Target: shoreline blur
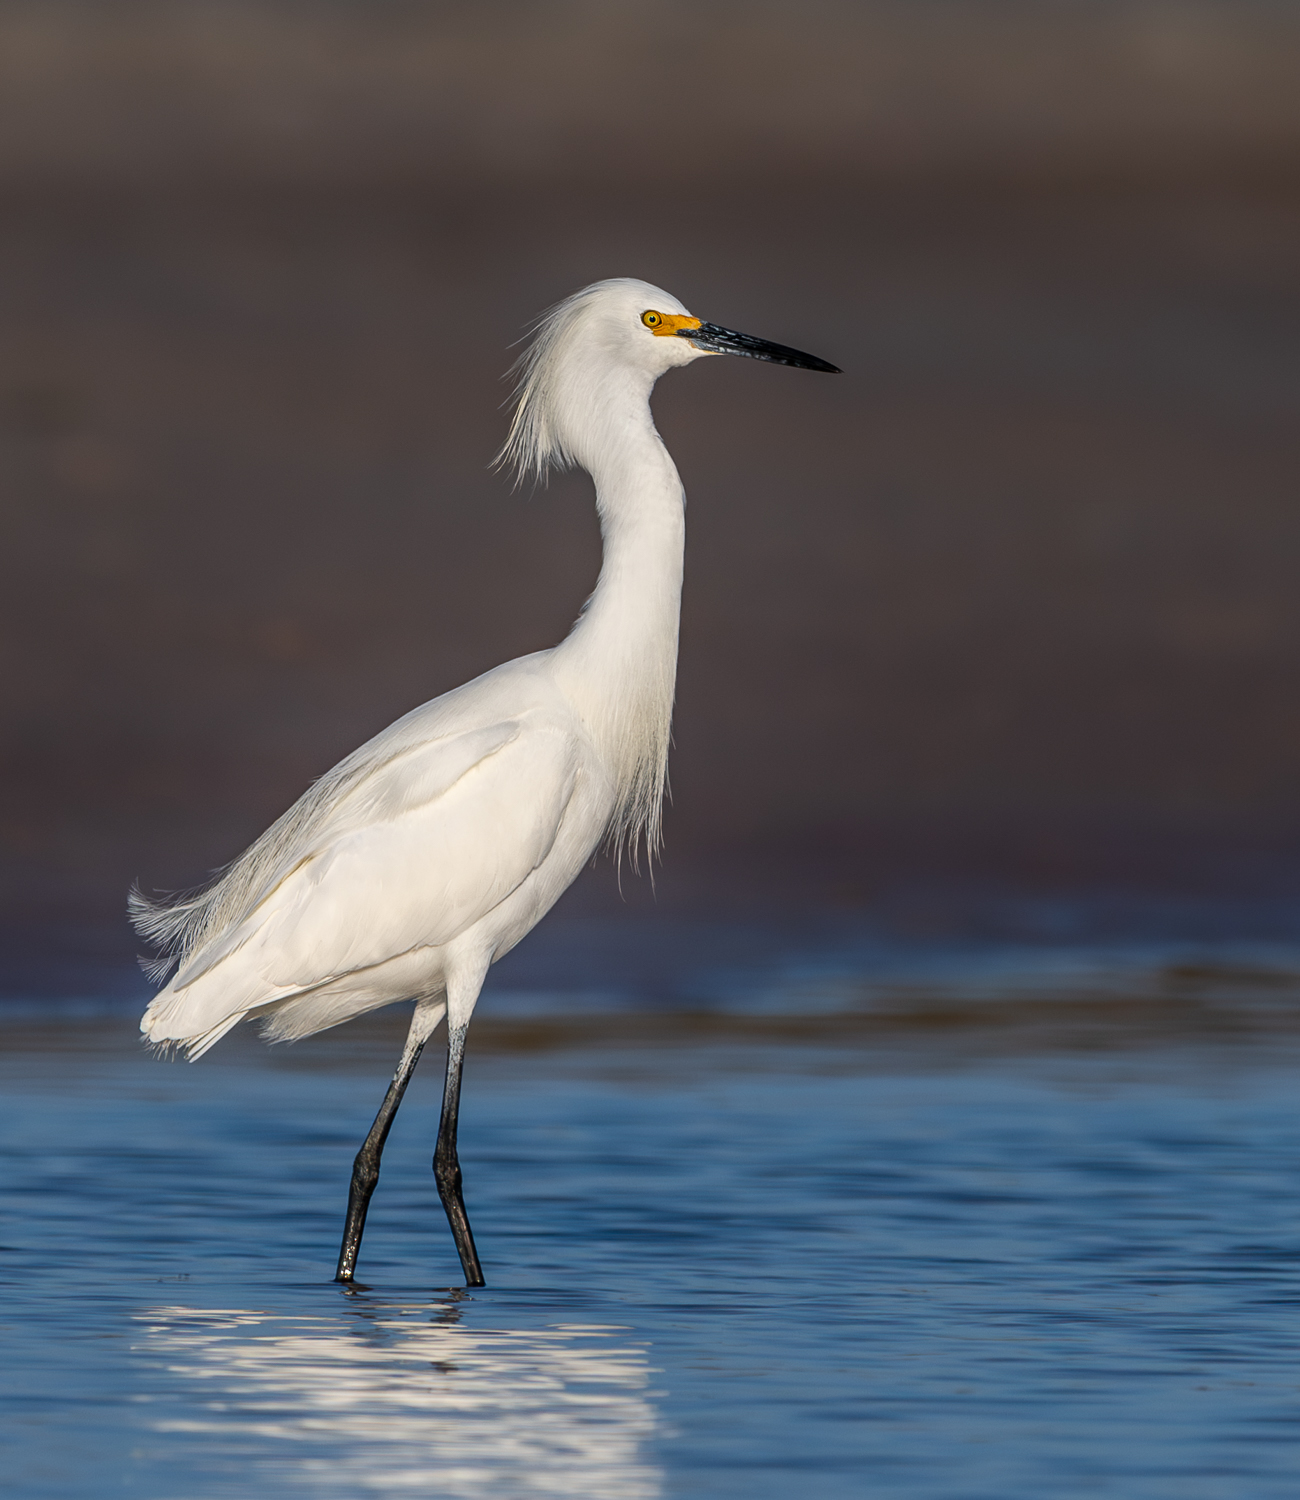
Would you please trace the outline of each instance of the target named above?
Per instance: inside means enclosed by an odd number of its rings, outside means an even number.
[[[486,468],[505,431],[503,373],[531,316],[579,284],[612,274],[646,275],[709,317],[823,354],[847,371],[832,384],[721,361],[661,386],[655,411],[691,498],[673,788],[658,901],[710,917],[738,901],[871,911],[906,886],[1177,893],[1274,902],[1300,885],[1300,590],[1296,590],[1300,299],[1300,20],[1275,4],[1050,6],[1002,3],[724,7],[60,4],[0,6],[0,441],[5,537],[0,554],[0,888],[7,948],[30,968],[52,944],[133,951],[121,914],[126,887],[186,888],[231,858],[339,756],[418,702],[563,635],[593,581],[599,553],[586,480],[567,475],[531,497]],[[618,919],[613,873],[600,871],[570,903]]]
[[[486,182],[718,181],[762,174],[784,183],[808,172],[893,178],[948,174],[1122,177],[1216,173],[1300,158],[1300,107],[1294,86],[1300,16],[1275,0],[1208,0],[1171,6],[1158,0],[1119,0],[1083,7],[1010,0],[838,0],[733,7],[646,0],[613,7],[571,0],[545,5],[454,3],[200,3],[181,7],[152,0],[6,0],[0,7],[0,184],[33,181],[192,184],[195,180],[346,185],[400,180],[481,186]]]

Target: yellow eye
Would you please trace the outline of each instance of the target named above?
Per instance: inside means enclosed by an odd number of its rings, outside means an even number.
[[[653,329],[659,326],[663,321],[662,316],[658,311],[648,310],[642,314],[641,320],[646,327]]]

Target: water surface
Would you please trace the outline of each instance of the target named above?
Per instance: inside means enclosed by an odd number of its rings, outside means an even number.
[[[65,1500],[122,1494],[160,1500],[239,1496],[917,1497],[969,1500],[1107,1495],[1136,1500],[1294,1496],[1300,1471],[1300,1140],[1293,980],[1263,964],[1147,974],[1112,967],[1109,986],[1058,955],[1051,984],[999,980],[985,964],[962,992],[935,977],[856,989],[832,962],[792,1016],[770,1003],[776,977],[747,1010],[737,999],[665,1009],[587,1006],[565,1018],[537,999],[502,992],[475,1023],[460,1132],[468,1198],[490,1286],[466,1293],[429,1173],[441,1059],[428,1057],[393,1130],[353,1292],[331,1284],[349,1166],[400,1044],[400,1018],[382,1018],[280,1050],[236,1033],[198,1066],[162,1063],[138,1051],[131,1012],[112,1005],[11,1009],[3,1026],[5,1439],[9,1494]]]

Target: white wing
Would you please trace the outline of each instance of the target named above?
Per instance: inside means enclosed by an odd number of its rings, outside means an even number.
[[[420,947],[437,947],[457,937],[508,897],[548,856],[573,793],[579,757],[572,735],[548,715],[537,713],[406,750],[352,788],[315,832],[312,845],[242,919],[200,949],[148,1009],[144,1027],[153,1040],[190,1038],[207,1032],[230,1017],[303,992]]]

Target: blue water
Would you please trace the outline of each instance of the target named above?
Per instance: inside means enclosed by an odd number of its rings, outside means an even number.
[[[400,1044],[400,1018],[358,1024],[286,1050],[236,1033],[198,1066],[160,1062],[138,1051],[131,1012],[112,1004],[10,1007],[0,1022],[4,1133],[4,1492],[25,1497],[203,1500],[213,1496],[772,1497],[1004,1500],[1094,1496],[1183,1500],[1294,1496],[1300,1483],[1300,1013],[1293,974],[1247,959],[1142,970],[1133,950],[1081,959],[1065,951],[1000,969],[971,957],[969,985],[935,972],[853,978],[841,961],[715,986],[715,1004],[601,1007],[501,990],[472,1028],[460,1135],[466,1194],[490,1286],[466,1294],[430,1175],[441,1059],[427,1057],[393,1130],[353,1292],[331,1284],[349,1168]]]

